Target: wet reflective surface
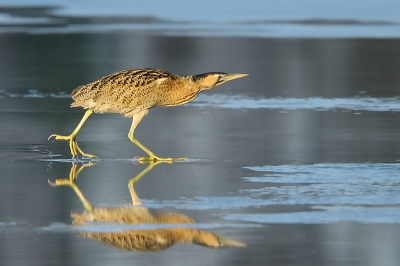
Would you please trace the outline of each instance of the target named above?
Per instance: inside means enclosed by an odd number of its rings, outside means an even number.
[[[158,251],[163,250],[178,243],[193,244],[216,248],[223,247],[246,247],[245,243],[211,233],[212,232],[186,227],[196,222],[187,216],[175,212],[159,213],[150,212],[148,208],[142,206],[140,199],[136,193],[134,187],[137,181],[151,170],[157,165],[164,162],[148,162],[148,166],[144,170],[134,177],[128,182],[128,186],[132,200],[132,205],[121,207],[93,207],[80,190],[76,183],[79,174],[84,168],[95,165],[92,163],[87,163],[82,165],[78,168],[79,163],[73,163],[68,179],[57,179],[53,182],[49,181],[49,184],[53,186],[70,186],[75,192],[83,204],[86,210],[82,213],[71,213],[73,219],[72,224],[79,227],[78,231],[81,236],[122,249],[132,251]]]
[[[399,91],[400,41],[395,39],[278,39],[234,37],[189,37],[165,36],[133,31],[37,34],[11,33],[0,35],[0,73],[2,84],[0,90],[0,265],[93,265],[157,265],[269,265],[399,265],[400,256],[397,250],[400,243],[400,140],[399,136],[400,106]],[[126,138],[131,121],[116,114],[92,115],[76,138],[83,149],[100,157],[98,164],[82,169],[71,190],[69,177],[74,176],[84,161],[72,166],[67,142],[46,140],[51,133],[70,134],[84,113],[82,109],[70,109],[69,93],[76,87],[115,71],[137,67],[159,67],[181,75],[217,71],[250,73],[247,77],[203,93],[192,103],[178,107],[152,109],[135,131],[139,140],[160,156],[189,157],[189,161],[155,166],[129,188],[130,180],[149,166],[133,164],[132,157],[146,155]],[[101,239],[119,239],[118,243],[147,236],[153,243],[166,244],[161,252],[147,252],[104,243]],[[198,245],[185,245],[195,238],[193,232],[221,238],[211,243],[195,241]],[[113,213],[119,211],[122,217],[151,217],[142,223],[122,223]],[[161,225],[153,221],[167,214],[184,219]],[[211,248],[227,238],[234,247]],[[64,178],[69,185],[54,187],[48,184]],[[235,247],[245,242],[247,247]],[[140,234],[152,230],[157,233]],[[106,223],[99,221],[102,214]]]

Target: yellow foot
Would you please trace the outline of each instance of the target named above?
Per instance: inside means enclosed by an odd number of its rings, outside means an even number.
[[[94,155],[87,153],[83,152],[79,147],[75,139],[75,136],[70,135],[68,136],[64,136],[56,134],[53,134],[49,136],[48,140],[50,140],[50,138],[55,137],[55,140],[68,140],[71,153],[73,157],[73,159],[78,158],[78,151],[82,156],[82,158],[98,159],[98,157]]]
[[[145,157],[137,156],[133,158],[133,161],[139,161],[139,163],[154,162],[161,162],[172,163],[178,161],[186,161],[190,159],[186,158],[168,158],[160,157],[153,155],[149,156],[151,157]]]

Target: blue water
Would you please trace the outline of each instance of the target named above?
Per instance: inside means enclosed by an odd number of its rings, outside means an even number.
[[[393,1],[262,1],[232,2],[193,2],[79,1],[0,1],[0,73],[2,84],[0,93],[0,159],[0,265],[189,265],[399,265],[400,225],[400,188],[399,184],[400,142],[398,126],[400,120],[399,77],[400,59],[399,40],[384,38],[399,37],[398,3]],[[47,182],[71,177],[71,157],[67,142],[46,140],[51,133],[69,134],[85,111],[70,108],[70,92],[76,87],[118,70],[138,67],[159,67],[180,75],[219,71],[251,75],[200,95],[196,100],[185,106],[173,108],[156,108],[139,124],[137,138],[160,156],[181,156],[191,158],[188,162],[159,165],[149,172],[134,187],[144,206],[155,212],[170,212],[185,215],[199,223],[189,226],[204,229],[245,242],[249,248],[209,249],[197,246],[177,245],[159,253],[126,252],[79,236],[78,231],[121,231],[127,228],[153,228],[148,225],[92,225],[78,229],[71,225],[71,212],[83,212],[82,202],[70,187],[52,187]],[[117,114],[91,116],[77,139],[83,149],[100,157],[99,163],[82,171],[76,182],[86,199],[95,207],[119,207],[133,204],[127,183],[146,167],[134,164],[131,158],[144,153],[129,141],[127,134],[131,121]],[[326,37],[345,37],[350,39],[323,39]],[[22,9],[28,5],[42,8]],[[191,36],[217,36],[212,38]]]
[[[371,1],[354,0],[350,1],[341,0],[337,1],[330,0],[316,1],[312,0],[298,1],[294,0],[286,1],[269,0],[231,1],[176,1],[170,2],[158,0],[154,1],[140,1],[118,0],[113,2],[92,0],[80,1],[51,0],[21,1],[1,0],[0,6],[13,7],[48,7],[48,11],[29,14],[14,13],[6,11],[0,12],[1,32],[16,31],[27,31],[32,33],[105,31],[120,30],[136,30],[161,33],[167,35],[214,36],[290,37],[317,37],[321,38],[344,37],[348,38],[355,37],[395,38],[400,36],[400,2],[395,0]],[[74,21],[74,18],[98,18],[103,17],[112,18],[106,21]],[[120,20],[123,18],[140,18],[135,21]]]
[[[340,98],[328,98],[318,97],[302,98],[276,97],[272,98],[252,97],[239,94],[235,95],[213,94],[200,94],[196,100],[186,105],[203,108],[211,108],[246,109],[267,109],[271,110],[276,109],[286,111],[304,109],[320,111],[335,110],[360,111],[366,111],[383,112],[387,111],[400,112],[400,97],[362,97]],[[15,98],[52,98],[69,99],[70,95],[65,92],[49,93],[33,90],[23,93],[12,93],[4,90],[0,92],[0,99]]]
[[[289,205],[294,204],[329,205],[342,206],[365,205],[369,206],[390,207],[394,204],[400,204],[400,189],[399,176],[400,164],[386,164],[376,163],[354,164],[329,164],[301,165],[287,165],[255,167],[249,167],[247,168],[264,174],[262,176],[254,177],[247,177],[243,179],[253,182],[259,182],[267,184],[264,188],[246,190],[257,198],[269,197],[267,201],[271,204],[282,204]],[[397,215],[396,216],[396,222],[399,222]]]

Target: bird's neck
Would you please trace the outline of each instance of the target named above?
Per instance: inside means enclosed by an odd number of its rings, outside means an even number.
[[[199,85],[191,80],[189,76],[185,76],[169,82],[173,82],[170,84],[164,84],[164,88],[158,100],[157,106],[176,106],[184,104],[194,100],[197,96],[202,90]]]

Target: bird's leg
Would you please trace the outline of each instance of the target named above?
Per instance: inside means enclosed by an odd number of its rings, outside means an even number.
[[[76,141],[76,137],[84,123],[93,112],[92,110],[87,110],[84,115],[80,122],[72,133],[68,136],[64,136],[56,134],[54,134],[50,135],[48,139],[55,137],[56,140],[69,140],[69,145],[71,153],[73,157],[73,159],[78,156],[78,151],[83,157],[94,158],[98,158],[97,156],[83,152],[79,147]]]
[[[159,161],[163,161],[172,163],[174,161],[183,161],[186,159],[184,158],[167,158],[159,157],[156,155],[136,139],[134,135],[134,131],[136,127],[143,118],[148,112],[149,111],[145,110],[134,115],[133,118],[132,124],[130,130],[128,134],[128,138],[136,145],[149,155],[149,157],[139,157],[139,161],[155,161],[153,162]]]
[[[173,159],[171,158],[163,158],[156,155],[146,147],[142,144],[135,138],[133,134],[129,135],[128,134],[129,139],[136,145],[149,155],[149,157],[139,157],[139,161],[168,161],[173,162]]]
[[[82,165],[80,168],[76,168],[78,167],[78,163],[73,163],[73,164],[70,171],[69,178],[63,179],[57,179],[53,182],[49,180],[48,179],[48,183],[52,186],[63,186],[67,185],[71,187],[75,192],[82,202],[86,210],[90,211],[94,209],[93,208],[89,201],[85,198],[83,194],[78,187],[75,182],[80,172],[85,168],[96,164],[94,163],[90,163]]]
[[[149,165],[143,170],[129,181],[128,184],[128,188],[130,192],[132,200],[133,205],[135,206],[139,206],[143,203],[140,202],[140,199],[136,193],[134,189],[134,185],[135,185],[137,181],[151,170],[157,165],[161,163],[169,163],[171,162],[163,161],[148,161],[144,163],[149,163]]]

